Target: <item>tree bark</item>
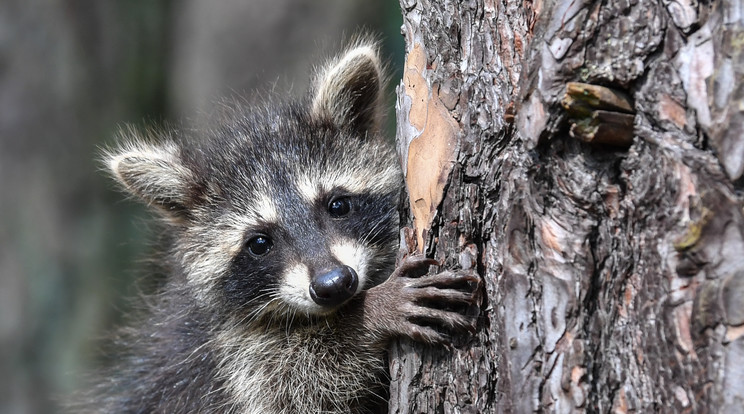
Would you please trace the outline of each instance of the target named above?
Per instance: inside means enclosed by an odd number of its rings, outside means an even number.
[[[402,340],[391,348],[391,413],[590,412],[742,412],[744,405],[744,182],[744,11],[739,0],[714,2],[633,0],[612,2],[574,1],[401,0],[406,42],[406,63],[397,101],[397,140],[410,196],[411,231],[404,230],[404,248],[422,250],[450,269],[476,269],[483,279],[484,296],[476,335],[456,339],[453,349],[427,347]]]

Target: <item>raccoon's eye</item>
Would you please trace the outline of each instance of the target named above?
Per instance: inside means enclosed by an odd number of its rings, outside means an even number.
[[[332,217],[337,218],[342,217],[348,214],[351,210],[351,203],[348,197],[342,197],[341,198],[337,198],[331,201],[328,206],[328,211]]]
[[[256,256],[262,256],[266,254],[272,249],[273,243],[268,236],[259,235],[261,236],[256,236],[248,240],[245,244],[246,247],[250,253]]]

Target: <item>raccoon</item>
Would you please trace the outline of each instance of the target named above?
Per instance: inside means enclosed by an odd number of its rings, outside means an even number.
[[[319,71],[308,97],[302,100],[238,106],[216,126],[199,131],[173,130],[158,133],[127,130],[119,147],[108,150],[104,158],[114,177],[129,194],[151,206],[164,224],[166,240],[162,264],[168,273],[161,292],[147,299],[147,315],[138,324],[122,331],[120,342],[124,349],[118,365],[100,384],[101,395],[89,411],[127,413],[362,413],[384,404],[385,352],[391,339],[403,336],[427,343],[446,343],[449,334],[474,329],[474,318],[462,310],[475,305],[478,278],[470,273],[447,272],[424,276],[436,261],[412,254],[395,267],[399,229],[398,208],[403,182],[396,155],[381,134],[383,71],[376,42],[357,42]]]

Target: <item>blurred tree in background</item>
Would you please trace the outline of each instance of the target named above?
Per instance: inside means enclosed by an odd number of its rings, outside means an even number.
[[[314,64],[337,48],[361,26],[384,36],[392,64],[403,60],[398,2],[283,0],[156,1],[138,0],[2,0],[0,10],[0,413],[53,413],[60,410],[56,401],[78,386],[81,373],[96,364],[99,351],[95,340],[114,326],[136,292],[137,260],[146,257],[148,231],[139,218],[146,216],[140,206],[124,201],[95,161],[100,147],[113,139],[116,129],[124,123],[157,123],[182,119],[195,123],[221,96],[250,96],[252,90],[303,93]]]

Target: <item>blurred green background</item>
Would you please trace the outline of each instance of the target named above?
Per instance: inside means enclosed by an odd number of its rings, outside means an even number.
[[[116,129],[126,123],[161,123],[176,119],[197,122],[221,96],[251,95],[251,91],[301,94],[306,90],[313,65],[332,55],[348,37],[363,27],[384,37],[385,52],[393,68],[392,83],[396,85],[404,55],[398,1],[331,0],[1,0],[0,5],[0,413],[59,413],[58,401],[81,384],[80,376],[100,363],[100,339],[113,329],[129,305],[127,300],[136,294],[142,259],[147,258],[147,212],[118,192],[96,161],[100,147],[112,143]]]

